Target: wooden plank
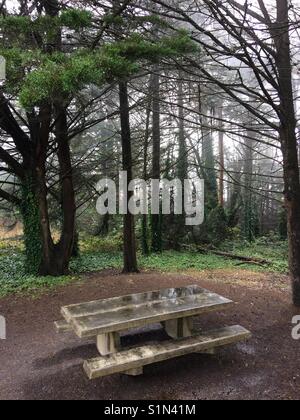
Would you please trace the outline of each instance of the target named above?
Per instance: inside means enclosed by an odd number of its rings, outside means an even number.
[[[250,338],[252,333],[240,326],[232,326],[197,335],[177,341],[169,341],[152,345],[148,345],[141,347],[132,349],[111,355],[107,357],[97,358],[84,362],[84,369],[89,379],[93,379],[114,374],[127,372],[135,368],[137,373],[139,369],[147,365],[192,353],[199,353],[238,342]]]
[[[73,331],[72,326],[69,324],[64,320],[60,320],[55,322],[54,323],[55,328],[58,333],[63,333]]]
[[[213,311],[225,309],[233,305],[232,301],[216,294],[208,291],[197,286],[190,286],[177,289],[168,289],[156,292],[151,292],[123,297],[104,300],[78,305],[74,305],[62,308],[62,313],[65,318],[72,326],[77,335],[81,338],[86,338],[112,332],[117,332],[139,327],[149,324],[167,321],[174,319],[190,317]]]
[[[170,299],[179,298],[184,298],[184,297],[198,294],[207,293],[208,291],[196,285],[178,288],[171,288],[128,295],[124,296],[98,300],[90,302],[71,305],[62,308],[62,313],[64,317],[68,322],[72,319],[104,313],[110,311],[117,311],[123,308],[129,308],[133,307],[136,308],[141,305],[149,304],[150,302],[154,304]]]

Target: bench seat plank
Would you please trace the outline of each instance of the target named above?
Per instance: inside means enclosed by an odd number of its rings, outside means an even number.
[[[233,305],[232,301],[209,291],[196,286],[188,286],[190,287],[166,289],[161,291],[143,293],[121,297],[91,302],[84,304],[67,306],[62,308],[62,314],[67,322],[71,324],[76,334],[81,338],[86,338],[112,332],[117,332],[139,327],[152,323],[157,323],[174,319],[189,317],[194,316],[213,311],[224,309]]]
[[[84,363],[84,369],[89,379],[93,379],[118,373],[125,373],[133,369],[139,369],[147,365],[163,361],[169,359],[192,353],[200,353],[248,339],[251,337],[251,332],[240,326],[232,326],[200,334],[187,338],[176,341],[173,340],[152,345],[148,345],[113,354],[109,356],[89,360]]]

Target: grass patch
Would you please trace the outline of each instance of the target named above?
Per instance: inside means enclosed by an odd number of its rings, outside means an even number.
[[[234,267],[234,261],[226,260],[223,258],[212,254],[204,255],[197,253],[185,252],[167,251],[161,254],[150,255],[149,257],[141,257],[140,262],[141,266],[146,269],[152,269],[159,270],[164,272],[196,270],[203,271],[201,270],[220,269]]]
[[[63,285],[73,281],[75,277],[73,276],[52,277],[48,276],[49,277],[29,276],[24,271],[24,257],[22,251],[17,251],[3,254],[1,250],[0,263],[0,298],[12,293],[24,293],[29,292],[33,295],[43,288],[53,288],[59,285]]]
[[[254,266],[250,264],[246,266],[257,271],[267,271],[287,274],[289,270],[288,263],[288,245],[287,241],[281,241],[275,236],[271,235],[266,237],[262,237],[251,243],[244,241],[235,242],[233,241],[228,241],[223,244],[222,248],[224,251],[231,252],[234,254],[257,258],[265,259],[271,263],[270,265],[265,268],[261,268],[258,266]]]
[[[106,269],[122,269],[122,256],[120,239],[87,238],[81,241],[81,256],[71,261],[71,275],[59,277],[42,277],[28,276],[24,271],[24,263],[23,246],[21,241],[0,241],[0,297],[13,293],[26,292],[33,294],[37,293],[44,288],[52,288],[78,280],[83,273],[99,271]],[[287,251],[287,242],[273,241],[269,238],[262,238],[251,244],[244,242],[231,242],[223,245],[223,249],[234,254],[267,259],[271,262],[271,266],[261,267],[256,265],[246,264],[240,265],[237,261],[210,254],[202,254],[195,252],[183,252],[167,251],[160,254],[151,255],[147,257],[139,255],[139,265],[142,269],[151,270],[158,270],[164,272],[197,271],[234,268],[256,271],[284,273],[288,272]]]

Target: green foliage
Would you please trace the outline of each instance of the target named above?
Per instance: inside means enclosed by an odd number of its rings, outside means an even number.
[[[3,239],[5,240],[0,240],[0,251],[1,255],[9,255],[12,253],[20,253],[24,251],[24,245],[21,240],[15,239]]]
[[[70,266],[73,273],[80,274],[98,271],[106,269],[117,269],[122,270],[123,260],[121,253],[105,253],[95,252],[93,253],[82,253],[80,257],[72,261]]]
[[[92,15],[89,11],[74,9],[69,9],[64,11],[57,17],[52,17],[47,15],[38,17],[33,19],[27,16],[17,16],[9,15],[0,17],[0,23],[1,31],[7,34],[7,30],[9,33],[22,34],[27,35],[34,32],[40,35],[49,34],[49,30],[55,32],[63,26],[67,27],[72,30],[77,30],[91,26],[92,20]]]
[[[153,254],[148,257],[144,257],[141,261],[142,266],[147,269],[159,270],[165,272],[187,271],[190,270],[197,271],[213,269],[220,269],[225,268],[234,267],[234,263],[231,261],[226,261],[222,258],[214,255],[203,255],[198,253],[171,251],[167,251],[160,254]]]
[[[36,197],[33,192],[32,182],[29,178],[22,186],[22,206],[21,211],[23,219],[25,251],[25,273],[36,275],[38,273],[42,257],[42,245],[40,225],[40,220],[39,209]]]
[[[228,223],[227,216],[223,207],[219,206],[210,212],[207,220],[207,224],[208,238],[210,242],[215,245],[218,245],[224,241],[228,235]]]
[[[24,33],[29,34],[32,29],[32,25],[31,27],[32,22],[30,18],[31,17],[19,16],[15,16],[9,15],[7,16],[1,16],[0,19],[0,23],[1,31],[8,31],[12,33]]]
[[[17,93],[19,91],[21,82],[24,76],[24,58],[22,50],[18,48],[10,48],[8,49],[0,48],[0,53],[6,60],[6,72],[7,76],[6,83],[6,87],[9,92],[13,94]]]
[[[162,58],[172,58],[197,51],[196,47],[189,36],[185,31],[181,31],[176,36],[170,37],[163,37],[157,42],[148,40],[139,34],[134,34],[126,40],[113,44],[107,48],[115,48],[121,56],[125,56],[128,60],[133,61],[143,60],[143,59],[155,62]]]
[[[256,202],[255,197],[251,190],[251,186],[247,180],[247,186],[246,190],[244,194],[243,213],[242,224],[242,231],[244,235],[245,239],[251,242],[255,240],[255,238],[259,236],[260,228]]]
[[[92,15],[89,11],[74,9],[68,9],[70,10],[63,11],[60,16],[59,19],[60,24],[74,30],[77,30],[88,27],[91,25],[92,21]]]
[[[101,68],[97,64],[95,57],[91,54],[77,54],[70,57],[65,57],[60,61],[56,59],[62,56],[55,56],[53,61],[52,56],[36,70],[28,74],[25,79],[19,97],[19,99],[24,108],[29,109],[46,101],[52,102],[59,98],[65,100],[77,91],[84,88],[88,84],[92,83],[99,84],[103,82],[105,77]]]
[[[122,238],[119,234],[119,236],[111,236],[103,238],[98,236],[97,237],[93,236],[85,236],[79,241],[79,245],[82,252],[86,254],[89,253],[117,253],[121,252],[123,248],[123,243]]]
[[[19,241],[0,241],[0,297],[10,293],[23,292],[37,293],[40,289],[51,288],[78,280],[80,275],[87,272],[93,272],[109,268],[121,270],[123,260],[121,251],[122,243],[120,238],[111,238],[107,241],[100,238],[86,238],[80,241],[81,251],[80,257],[72,260],[71,265],[71,276],[55,277],[42,277],[26,274],[24,267],[25,254],[23,252],[23,244]],[[181,252],[171,251],[139,257],[141,267],[146,270],[159,270],[164,272],[213,270],[218,269],[236,268],[238,263],[238,269],[250,269],[256,271],[268,271],[286,274],[288,270],[288,245],[286,241],[280,241],[277,236],[261,238],[253,243],[237,241],[229,241],[223,244],[223,249],[237,254],[268,259],[272,266],[264,267],[249,264],[240,266],[239,262],[210,254],[206,255],[196,252]]]
[[[137,16],[135,17],[135,21],[138,23],[148,23],[156,26],[163,27],[168,27],[168,26],[167,22],[158,15],[154,14],[150,15],[142,16]]]
[[[288,274],[288,245],[287,241],[282,241],[278,235],[270,234],[270,235],[256,239],[252,243],[245,240],[234,240],[230,239],[222,244],[222,248],[224,251],[231,252],[234,254],[265,259],[271,262],[271,266],[265,268],[253,267],[257,270],[267,270],[273,272],[279,272],[284,274]],[[248,265],[244,266],[248,268]]]
[[[44,288],[51,288],[68,283],[74,280],[75,276],[55,277],[41,277],[26,273],[24,268],[25,264],[25,255],[16,249],[13,252],[11,249],[9,253],[3,253],[1,250],[0,261],[0,297],[13,293],[25,293],[30,292],[31,297],[35,293]]]
[[[119,26],[123,25],[124,24],[124,20],[122,16],[118,15],[118,16],[113,15],[115,14],[108,14],[103,18],[103,22],[107,24],[107,25],[111,25],[113,24]]]
[[[32,72],[27,76],[24,84],[22,88],[19,96],[19,100],[21,104],[24,108],[29,110],[35,106],[44,102],[53,99],[56,94],[58,87],[60,85],[60,76],[58,72],[58,67],[54,62],[49,62],[48,64],[42,67],[37,70]]]
[[[135,73],[139,70],[138,60],[146,60],[154,61],[161,56],[166,57],[175,56],[184,52],[191,46],[191,42],[186,35],[172,39],[166,38],[157,43],[146,41],[139,35],[135,35],[126,40],[110,44],[97,51],[93,52],[86,50],[81,50],[68,56],[60,53],[45,54],[38,50],[32,51],[24,51],[19,48],[8,49],[2,48],[1,53],[7,60],[8,82],[15,94],[20,89],[19,99],[24,108],[29,109],[46,101],[51,103],[57,98],[67,99],[89,84],[101,85],[107,81],[124,78]]]

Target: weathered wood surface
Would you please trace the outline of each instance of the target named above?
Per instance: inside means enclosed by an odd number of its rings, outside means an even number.
[[[208,352],[213,349],[245,340],[251,337],[251,333],[241,326],[228,327],[176,341],[173,340],[153,345],[148,345],[113,354],[109,356],[89,360],[84,363],[84,369],[89,379],[93,379],[118,373],[124,373],[126,374],[134,369],[135,374],[142,374],[144,366],[192,353]]]
[[[197,286],[191,286],[180,288],[172,288],[159,291],[143,293],[96,301],[83,304],[67,306],[62,308],[62,314],[67,322],[72,326],[75,332],[80,338],[84,338],[96,336],[107,333],[122,331],[146,325],[152,323],[157,323],[167,321],[174,319],[190,317],[213,311],[225,309],[234,303],[230,300]]]
[[[54,322],[55,330],[56,328],[57,333],[63,333],[73,331],[72,326],[64,320],[62,320]]]
[[[162,324],[166,332],[171,338],[176,339],[191,337],[193,334],[193,319],[191,316],[190,318],[186,317],[188,318],[180,318],[167,321],[163,322]]]
[[[119,351],[121,347],[120,339],[120,335],[117,333],[108,333],[106,334],[98,335],[97,338],[97,348],[99,352],[102,356],[104,356],[115,353]]]

